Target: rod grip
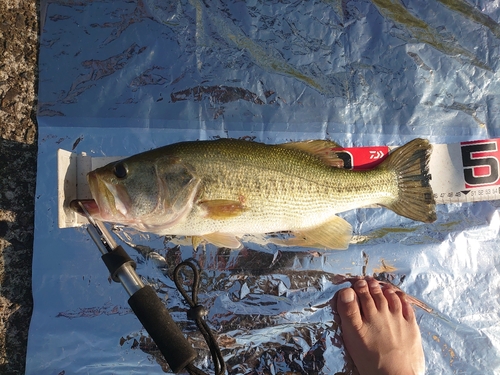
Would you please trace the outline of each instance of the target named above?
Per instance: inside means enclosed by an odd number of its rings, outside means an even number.
[[[197,354],[196,352],[187,340],[178,326],[174,321],[167,309],[150,285],[147,285],[129,297],[128,302],[133,311],[156,344],[174,373],[178,373],[196,358]]]

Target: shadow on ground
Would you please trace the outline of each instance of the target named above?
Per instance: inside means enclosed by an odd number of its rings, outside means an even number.
[[[31,289],[31,278],[33,246],[35,189],[36,177],[36,162],[37,146],[0,139],[0,292],[0,374],[24,374],[29,324],[33,305]]]

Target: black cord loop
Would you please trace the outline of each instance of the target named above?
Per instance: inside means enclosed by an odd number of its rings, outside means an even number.
[[[202,305],[198,304],[198,295],[200,280],[200,271],[197,265],[191,260],[186,260],[177,265],[174,270],[173,279],[176,286],[190,308],[187,313],[187,319],[194,320],[198,328],[203,335],[211,353],[214,364],[215,375],[221,375],[226,373],[226,367],[222,354],[215,338],[204,318],[208,313],[206,309]],[[193,282],[191,288],[191,297],[187,292],[182,283],[180,275],[181,270],[187,267],[193,271]],[[201,375],[207,375],[206,373],[196,367],[191,363],[185,368],[190,374]]]

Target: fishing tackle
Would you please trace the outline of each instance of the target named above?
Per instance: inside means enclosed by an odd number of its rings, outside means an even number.
[[[121,283],[130,297],[127,301],[137,317],[158,347],[173,372],[177,373],[185,369],[189,374],[202,375],[207,374],[192,363],[198,355],[171,316],[168,310],[150,285],[145,285],[135,271],[136,264],[122,247],[116,243],[111,235],[102,222],[91,217],[81,201],[73,201],[70,206],[77,206],[89,222],[87,231],[97,246],[102,255],[102,259],[109,271],[113,281]],[[174,281],[177,287],[190,307],[187,313],[188,319],[194,320],[205,339],[212,355],[216,375],[224,374],[226,370],[224,360],[215,338],[204,319],[207,312],[203,306],[198,303],[197,296],[200,279],[200,274],[197,266],[188,260],[181,263],[174,269]],[[190,297],[182,285],[180,274],[184,267],[191,268],[193,275],[192,292]]]

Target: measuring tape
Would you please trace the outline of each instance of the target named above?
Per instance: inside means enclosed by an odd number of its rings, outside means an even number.
[[[441,204],[462,203],[500,199],[500,152],[499,147],[500,139],[491,139],[487,140],[470,141],[453,144],[434,144],[429,162],[430,182],[433,190],[436,203]],[[120,158],[116,157],[92,157],[85,154],[78,154],[63,150],[58,150],[58,200],[59,228],[79,226],[86,223],[84,218],[67,208],[67,202],[76,199],[86,199],[91,198],[85,175],[92,170]],[[371,169],[384,160],[391,150],[397,147],[379,146],[366,147],[338,148],[332,149],[342,160],[345,168],[359,170]]]
[[[436,203],[441,204],[462,203],[500,199],[500,139],[491,139],[487,140],[470,141],[453,144],[437,144],[433,145],[429,166],[431,178],[430,182],[433,190]],[[384,160],[391,150],[397,147],[376,146],[368,147],[339,148],[334,150],[343,161],[345,168],[357,170],[371,169]]]

